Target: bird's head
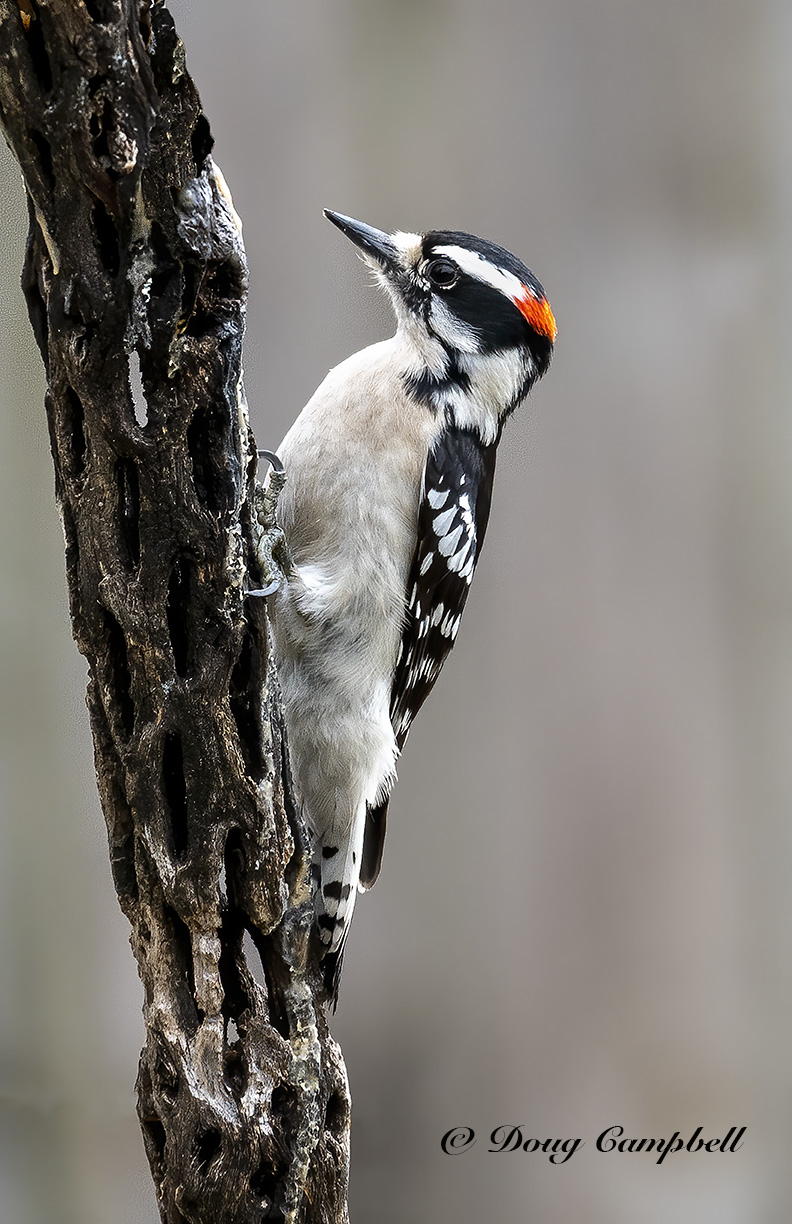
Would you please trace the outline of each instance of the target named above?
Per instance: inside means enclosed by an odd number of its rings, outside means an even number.
[[[557,327],[543,289],[536,277],[516,256],[494,243],[460,231],[432,231],[424,234],[397,232],[389,234],[327,209],[324,213],[359,249],[391,297],[398,321],[398,337],[405,347],[405,380],[411,393],[451,415],[459,426],[476,429],[485,441],[494,441],[504,419],[522,400],[549,364]]]

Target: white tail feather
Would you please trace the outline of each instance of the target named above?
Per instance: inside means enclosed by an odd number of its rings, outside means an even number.
[[[317,844],[316,861],[318,881],[315,898],[317,914],[317,922],[322,942],[330,953],[337,951],[341,945],[353,914],[359,883],[363,838],[365,827],[365,804],[363,804],[346,836],[336,848],[331,838],[326,838],[323,845]],[[328,856],[328,851],[334,849],[335,853]]]

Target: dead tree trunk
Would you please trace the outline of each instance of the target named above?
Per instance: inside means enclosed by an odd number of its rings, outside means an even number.
[[[24,174],[31,224],[22,284],[48,376],[47,409],[65,544],[74,638],[90,664],[88,700],[115,887],[132,929],[131,941],[145,992],[146,1041],[138,1078],[139,1113],[163,1221],[169,1224],[261,1224],[262,1220],[345,1222],[350,1107],[343,1063],[325,1023],[313,944],[304,832],[290,804],[278,689],[269,663],[266,612],[244,592],[258,583],[252,544],[255,455],[240,377],[247,267],[236,214],[210,155],[212,139],[170,15],[156,0],[0,0],[0,124]],[[146,409],[134,404],[129,363],[142,379]]]

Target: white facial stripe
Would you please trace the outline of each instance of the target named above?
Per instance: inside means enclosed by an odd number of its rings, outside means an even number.
[[[422,250],[421,246],[422,240],[421,235],[415,233],[398,231],[389,236],[400,252],[405,267],[411,268],[416,265],[421,256]]]
[[[454,245],[436,247],[434,253],[446,255],[454,261],[462,271],[500,291],[511,300],[524,297],[526,289],[531,292],[530,287],[524,285],[516,275],[493,265],[482,255],[477,252]]]
[[[430,322],[436,334],[446,343],[461,353],[477,353],[479,346],[478,335],[474,329],[455,316],[437,296],[433,295],[431,300],[430,313]]]
[[[523,385],[528,374],[532,371],[533,363],[529,353],[525,350],[511,348],[501,352],[488,354],[484,359],[462,355],[458,358],[460,367],[468,375],[472,389],[483,402],[508,404]]]

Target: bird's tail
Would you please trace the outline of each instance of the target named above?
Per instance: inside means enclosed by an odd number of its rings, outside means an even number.
[[[365,804],[362,813],[358,814],[343,838],[327,833],[322,841],[317,841],[314,864],[315,904],[319,937],[326,950],[323,957],[323,966],[326,986],[335,1004],[337,997],[344,948],[354,910],[359,885],[365,817]]]
[[[350,928],[348,921],[343,929],[340,945],[335,951],[326,952],[322,962],[324,986],[334,1013],[337,1007],[341,973],[346,941]]]

